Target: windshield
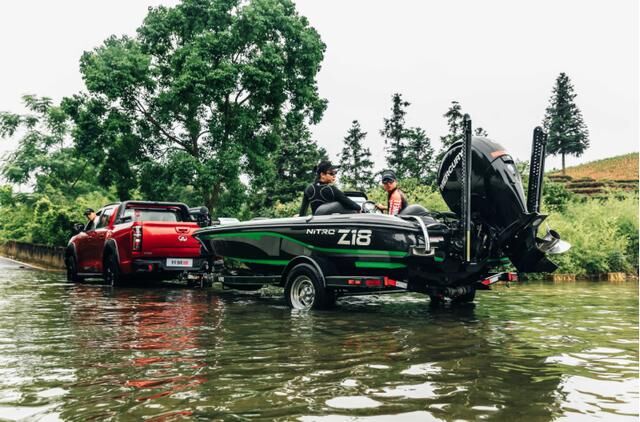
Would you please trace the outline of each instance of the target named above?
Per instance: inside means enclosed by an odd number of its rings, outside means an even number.
[[[175,210],[167,209],[136,209],[130,208],[125,210],[124,217],[130,216],[133,221],[142,222],[146,221],[169,222],[178,222],[182,221],[179,214]]]

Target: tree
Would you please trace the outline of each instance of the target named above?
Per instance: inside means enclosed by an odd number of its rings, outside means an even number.
[[[463,139],[464,135],[463,120],[463,113],[460,104],[456,101],[452,101],[451,105],[447,111],[443,116],[447,119],[447,124],[450,132],[447,135],[440,137],[441,143],[442,144],[441,149],[438,155],[438,160],[439,162],[451,145],[452,145],[456,142]]]
[[[463,120],[464,116],[461,106],[458,101],[452,101],[451,105],[447,111],[443,116],[447,119],[447,124],[450,132],[447,135],[440,137],[442,146],[437,156],[437,162],[440,162],[448,149],[456,142],[464,139],[464,124]],[[474,129],[474,136],[488,137],[488,132],[482,127],[479,126]]]
[[[314,168],[321,161],[327,159],[326,151],[318,146],[311,138],[310,132],[302,116],[290,113],[286,116],[282,140],[275,154],[275,178],[267,184],[265,191],[265,197],[262,203],[258,205],[264,207],[266,212],[270,213],[276,202],[284,203],[300,199],[305,186],[314,180],[315,176]]]
[[[366,137],[367,133],[362,131],[360,124],[357,120],[354,120],[351,127],[344,139],[344,145],[340,157],[340,180],[343,185],[347,187],[354,188],[361,191],[365,191],[374,185],[373,173],[372,169],[374,164],[371,158],[371,152],[368,148],[363,147],[362,143]]]
[[[576,96],[574,89],[568,76],[564,73],[560,73],[556,81],[550,101],[549,107],[547,107],[543,125],[548,135],[547,154],[556,155],[561,155],[562,159],[562,167],[563,175],[565,172],[565,155],[573,155],[577,157],[583,154],[589,145],[589,139],[588,130],[583,120],[582,115],[574,100]]]
[[[408,138],[405,123],[406,108],[411,104],[403,100],[401,94],[395,93],[392,97],[391,118],[384,118],[384,126],[380,133],[385,139],[385,143],[387,151],[386,160],[387,166],[395,171],[396,175],[400,178],[404,178],[406,173],[405,158]]]
[[[434,178],[434,150],[431,144],[430,139],[426,134],[424,130],[420,128],[410,128],[408,132],[409,141],[406,152],[406,162],[407,176],[416,179],[421,183],[428,184],[433,182]]]
[[[213,213],[230,210],[225,205],[240,201],[246,188],[241,181],[242,174],[258,185],[275,177],[274,155],[280,148],[287,115],[291,113],[303,117],[305,124],[316,124],[326,108],[326,101],[319,97],[316,80],[325,47],[316,31],[310,27],[306,18],[299,16],[291,0],[185,0],[174,8],[152,7],[135,37],[110,37],[101,46],[81,56],[81,72],[90,96],[79,101],[76,108],[81,111],[90,107],[92,103],[102,103],[104,118],[100,125],[88,125],[92,131],[112,130],[109,143],[119,140],[122,147],[105,151],[113,162],[131,161],[137,176],[144,178],[157,174],[159,167],[170,168],[179,163],[196,170],[173,174],[175,184],[194,190]],[[152,180],[147,187],[155,190],[164,180]],[[106,123],[112,114],[120,117],[111,125]],[[122,150],[129,151],[128,156],[121,155]],[[145,175],[145,170],[155,170]]]
[[[67,195],[84,193],[96,185],[96,180],[92,168],[84,157],[78,154],[68,138],[70,128],[67,116],[61,107],[54,105],[50,98],[25,95],[23,101],[28,113],[23,115],[0,111],[0,138],[9,138],[18,133],[22,135],[15,150],[5,155],[0,169],[0,173],[9,183],[30,185],[36,193],[53,189]]]

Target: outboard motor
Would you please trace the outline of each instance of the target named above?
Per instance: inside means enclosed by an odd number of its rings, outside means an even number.
[[[563,252],[568,248],[568,244],[560,240],[556,232],[551,231],[542,239],[535,237],[539,227],[547,216],[539,214],[539,207],[544,166],[544,145],[546,138],[539,127],[534,133],[529,203],[525,198],[522,182],[514,161],[502,146],[484,137],[470,137],[470,120],[467,145],[471,145],[468,175],[465,179],[463,174],[465,159],[465,141],[459,141],[453,144],[444,156],[438,174],[438,187],[445,201],[451,210],[459,216],[465,215],[465,183],[469,183],[469,203],[470,221],[490,226],[495,235],[494,242],[505,253],[520,272],[552,272],[558,267],[546,257],[546,253]]]

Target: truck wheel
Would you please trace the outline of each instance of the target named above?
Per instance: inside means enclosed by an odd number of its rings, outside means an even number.
[[[294,309],[304,310],[315,309],[322,309],[327,307],[331,304],[330,296],[324,287],[320,277],[314,269],[306,264],[300,264],[292,269],[288,274],[285,289],[285,297],[289,306]]]
[[[107,255],[104,264],[103,277],[106,284],[111,286],[115,286],[119,284],[122,280],[122,276],[120,272],[119,264],[118,264],[116,256],[112,253]]]
[[[66,275],[67,281],[73,282],[77,282],[82,281],[82,278],[78,275],[76,258],[72,254],[66,258],[65,262],[66,266]]]

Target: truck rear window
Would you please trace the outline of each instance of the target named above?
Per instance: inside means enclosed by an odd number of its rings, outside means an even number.
[[[133,221],[143,222],[146,221],[171,222],[178,222],[182,221],[179,214],[175,210],[159,209],[152,210],[150,209],[126,209],[123,216],[131,216]]]

